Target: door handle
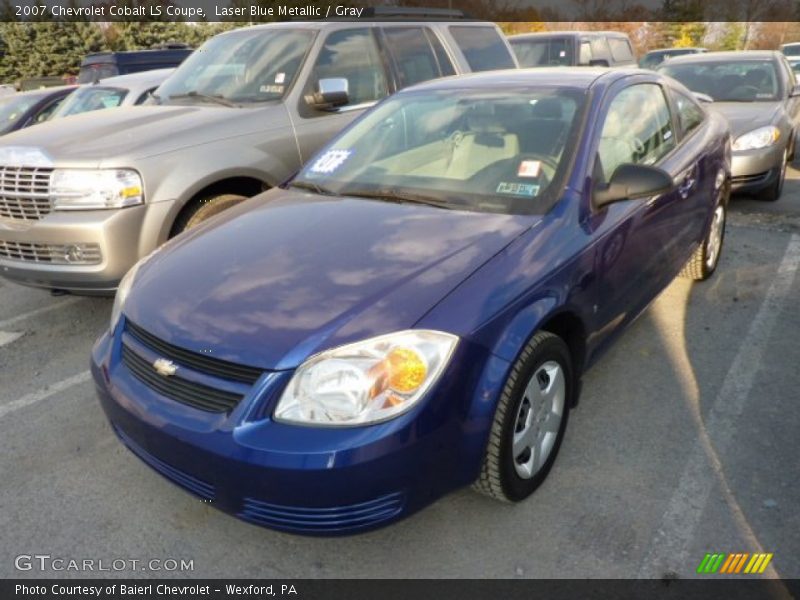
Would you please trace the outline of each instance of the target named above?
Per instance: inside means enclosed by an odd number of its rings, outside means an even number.
[[[697,181],[697,167],[693,165],[683,177],[680,184],[678,186],[678,191],[681,197],[684,199],[688,198]]]

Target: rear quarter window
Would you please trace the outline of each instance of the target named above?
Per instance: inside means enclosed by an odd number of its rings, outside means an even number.
[[[514,68],[516,65],[508,47],[495,27],[480,27],[452,26],[448,29],[464,55],[470,69],[474,72],[510,68]]]
[[[630,44],[627,40],[618,38],[610,38],[609,43],[613,59],[618,62],[630,62],[634,59],[632,50]]]

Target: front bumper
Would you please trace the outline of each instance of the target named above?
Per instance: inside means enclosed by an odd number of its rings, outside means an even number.
[[[781,172],[781,165],[784,155],[785,146],[780,144],[757,150],[733,151],[731,170],[732,177],[731,184],[732,191],[739,192],[755,192],[765,189],[774,184]]]
[[[119,209],[84,211],[53,211],[39,220],[25,221],[0,218],[0,275],[17,283],[35,287],[67,290],[80,293],[112,293],[129,268],[142,256],[146,255],[156,247],[159,234],[171,205],[170,201]],[[78,261],[73,264],[55,264],[49,261],[41,261],[39,256],[52,247],[70,247],[78,244],[92,246],[100,259],[89,264]]]
[[[387,422],[362,427],[342,428],[305,427],[273,422],[269,416],[292,372],[265,372],[230,414],[204,412],[165,398],[133,376],[120,359],[121,340],[104,334],[93,349],[92,371],[102,407],[121,441],[150,467],[210,505],[257,525],[301,534],[330,535],[355,533],[382,526],[412,513],[451,490],[469,483],[476,478],[485,442],[484,431],[465,436],[464,405],[451,400],[468,394],[469,375],[440,379],[430,398],[409,412]],[[464,353],[479,361],[476,348],[468,349],[465,345],[458,348],[454,362]]]

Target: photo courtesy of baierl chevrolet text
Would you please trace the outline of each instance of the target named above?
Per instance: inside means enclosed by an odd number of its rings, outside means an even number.
[[[800,57],[800,3],[792,0],[0,0],[0,600],[372,600],[376,598],[455,600],[618,598],[629,600],[800,600]]]

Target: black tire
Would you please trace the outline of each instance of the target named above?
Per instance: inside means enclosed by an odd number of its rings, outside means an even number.
[[[492,498],[505,502],[518,502],[530,496],[545,480],[555,460],[566,430],[570,407],[574,405],[576,385],[569,348],[561,338],[549,332],[540,331],[532,337],[513,366],[498,403],[478,479],[473,484],[473,489]],[[551,361],[557,362],[563,371],[566,385],[563,411],[554,444],[546,461],[530,478],[524,479],[517,473],[512,447],[521,405],[524,401],[525,389],[532,377],[542,366]]]
[[[724,246],[725,228],[727,221],[727,203],[721,199],[715,207],[715,216],[718,210],[722,209],[722,225],[721,236],[718,241],[718,246],[712,261],[709,260],[709,254],[712,234],[714,234],[714,216],[703,241],[683,268],[680,274],[681,277],[698,281],[703,281],[711,277],[715,271]]]
[[[789,148],[787,147],[784,152],[782,160],[783,160],[779,174],[775,181],[761,194],[760,198],[765,201],[772,202],[777,201],[780,197],[782,193],[784,185],[787,168],[789,152]]]
[[[220,194],[205,197],[193,202],[184,209],[176,220],[171,232],[171,236],[177,235],[198,225],[208,219],[237,204],[247,199],[247,197],[235,194]]]

